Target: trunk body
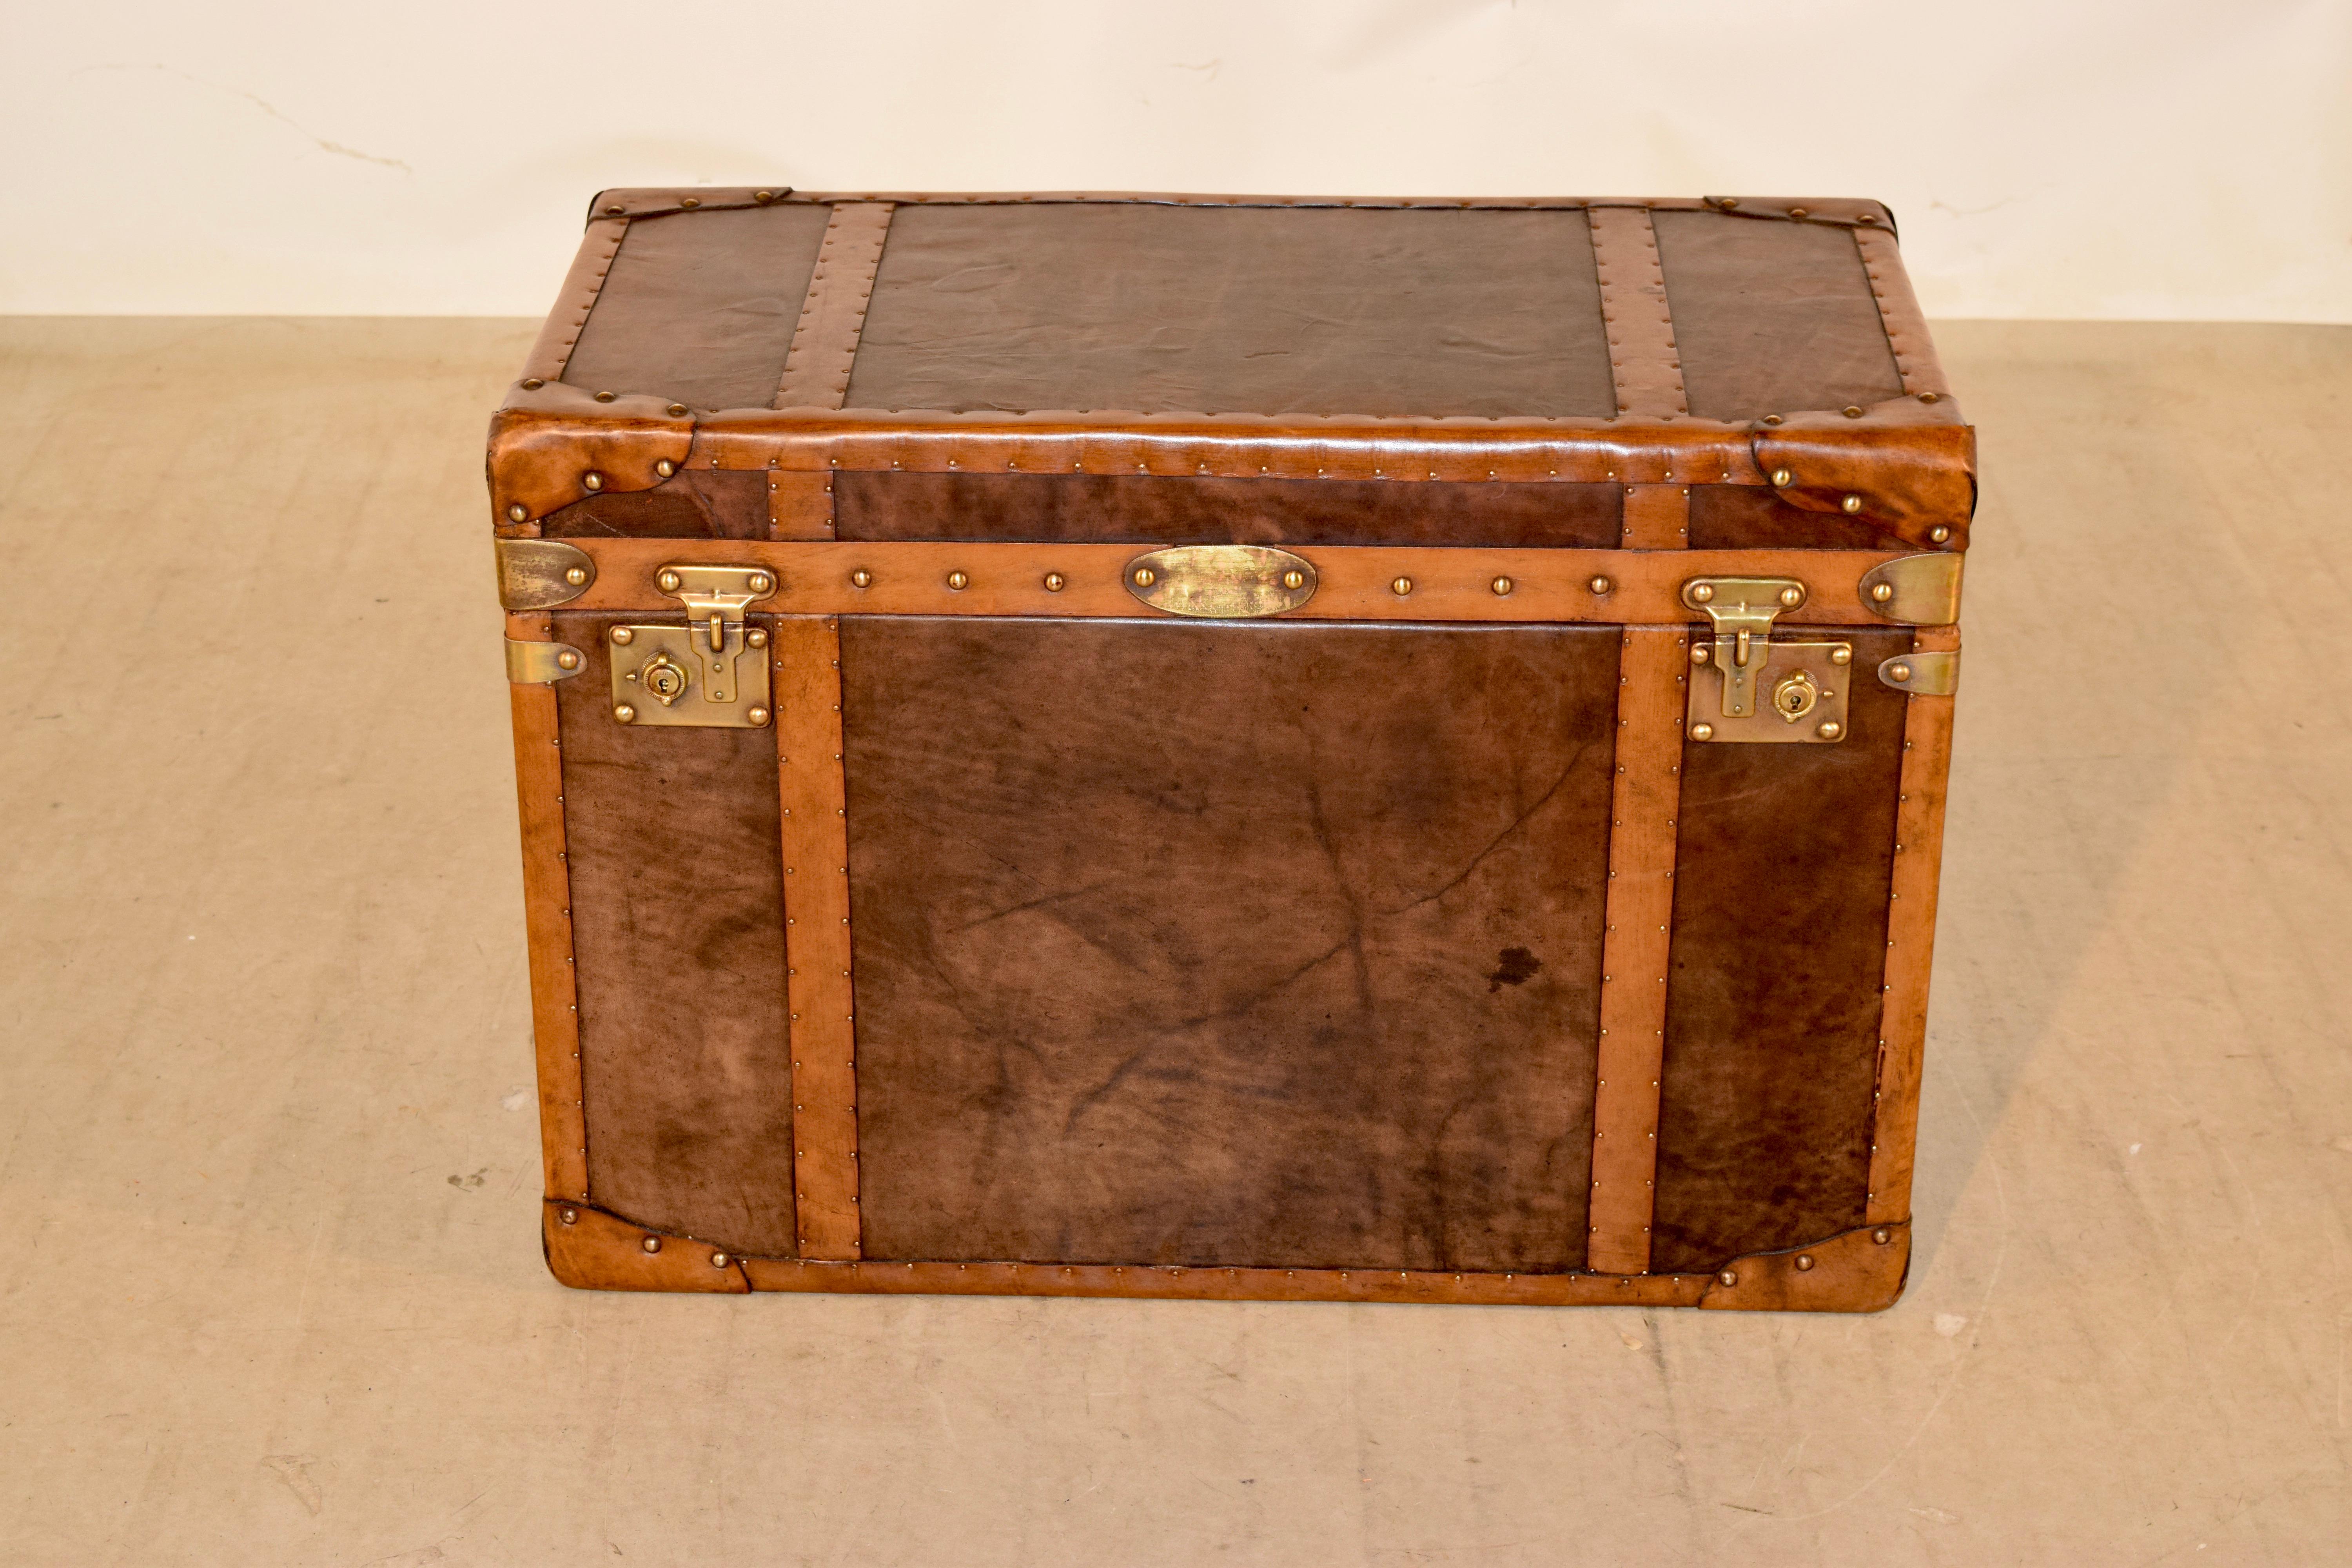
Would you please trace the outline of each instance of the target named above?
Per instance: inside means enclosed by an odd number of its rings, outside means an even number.
[[[1874,1310],[1900,1293],[1974,457],[1876,204],[1832,200],[1397,202],[1107,195],[830,195],[775,189],[607,192],[555,313],[491,429],[489,472],[514,699],[552,1268],[566,1284],[631,1289],[946,1291]]]

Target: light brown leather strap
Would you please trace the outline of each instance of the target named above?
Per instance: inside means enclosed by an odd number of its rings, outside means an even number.
[[[560,381],[627,231],[628,218],[599,218],[589,223],[557,302],[546,320],[524,366],[523,379]]]
[[[787,994],[791,1051],[796,1226],[801,1257],[853,1260],[860,1256],[851,942],[837,621],[829,616],[778,616],[772,649],[786,927]]]
[[[1941,847],[1955,698],[1913,694],[1907,698],[1880,1024],[1866,1216],[1873,1225],[1908,1219],[1939,877]],[[1915,651],[1948,651],[1960,646],[1956,627],[1923,628],[1916,635]]]
[[[1855,227],[1853,234],[1906,392],[1928,401],[1940,401],[1949,396],[1949,389],[1931,343],[1925,318],[1900,259],[1898,244],[1893,233],[1874,227]]]
[[[840,204],[834,207],[772,407],[837,409],[843,408],[856,351],[894,207],[889,202]]]
[[[1588,1268],[1601,1272],[1636,1274],[1649,1271],[1661,1078],[1689,641],[1687,628],[1627,626],[1622,634],[1617,737],[1590,1200]]]
[[[528,954],[542,1145],[544,1192],[550,1199],[585,1201],[589,1194],[577,1005],[557,699],[552,684],[520,683],[510,686],[522,851]],[[543,640],[549,636],[545,616],[509,616],[509,637],[525,640]]]
[[[1654,418],[1688,416],[1688,406],[1654,225],[1647,211],[1639,207],[1593,207],[1589,214],[1620,417]]]

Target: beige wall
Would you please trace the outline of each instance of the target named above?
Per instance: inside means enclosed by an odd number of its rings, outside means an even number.
[[[1931,5],[1842,0],[1581,4],[1540,0],[1189,0],[1174,5],[919,0],[520,4],[419,0],[368,6],[263,0],[14,6],[0,52],[0,311],[539,313],[553,292],[588,195],[603,184],[776,181],[832,188],[1135,188],[1318,193],[1870,195],[1894,205],[1927,307],[1938,315],[2352,321],[2352,4],[2345,0],[1976,0]]]

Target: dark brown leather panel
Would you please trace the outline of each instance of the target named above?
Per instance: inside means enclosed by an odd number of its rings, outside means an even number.
[[[1509,1269],[1583,1263],[1619,637],[1614,628],[1439,628],[844,618],[842,626],[865,1257],[871,1258]]]
[[[794,1249],[793,1155],[775,739],[772,731],[625,727],[612,719],[606,628],[630,616],[558,613],[554,637],[587,653],[587,668],[558,686],[592,1200],[656,1229],[696,1237],[729,1248],[789,1256]]]
[[[880,267],[848,393],[848,407],[1023,411],[1045,409],[1451,416],[1611,416],[1616,412],[1588,221],[1580,211],[1189,207],[1136,205],[910,206],[898,213]]]
[[[563,372],[566,383],[593,391],[657,394],[698,408],[767,407],[775,392],[826,226],[828,207],[782,202],[776,205],[634,219]]]
[[[1754,486],[1701,485],[1690,487],[1689,547],[1696,550],[1744,549],[1827,549],[1901,552],[1914,548],[1907,541],[1884,531],[1864,517],[1811,510],[1786,504],[1770,489]]]
[[[766,539],[769,535],[769,476],[757,470],[686,469],[653,489],[640,491],[609,491],[591,496],[546,517],[541,536],[563,539],[616,537],[721,539]]]
[[[1835,745],[1685,743],[1651,1267],[1661,1272],[1710,1271],[1737,1256],[1802,1245],[1864,1224],[1881,985],[1906,699],[1874,679],[1877,663],[1911,647],[1908,630],[1835,630],[1854,645],[1848,740]]]
[[[1872,405],[1904,395],[1903,384],[1857,246],[1847,228],[1825,225],[1759,221],[1722,214],[1660,211],[1653,214],[1691,414],[1701,417],[1742,421],[1771,413]]]
[[[839,539],[849,540],[1023,541],[1044,542],[1244,542],[1287,544],[1612,548],[1618,542],[1623,487],[1612,483],[1464,484],[1159,477],[1148,475],[1056,475],[842,471],[833,476]]]

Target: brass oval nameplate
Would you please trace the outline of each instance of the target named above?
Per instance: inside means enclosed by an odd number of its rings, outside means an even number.
[[[1136,557],[1123,570],[1128,591],[1156,609],[1179,616],[1211,618],[1244,618],[1269,616],[1297,608],[1311,598],[1318,586],[1315,567],[1305,559],[1283,550],[1259,545],[1200,545],[1166,548]]]

